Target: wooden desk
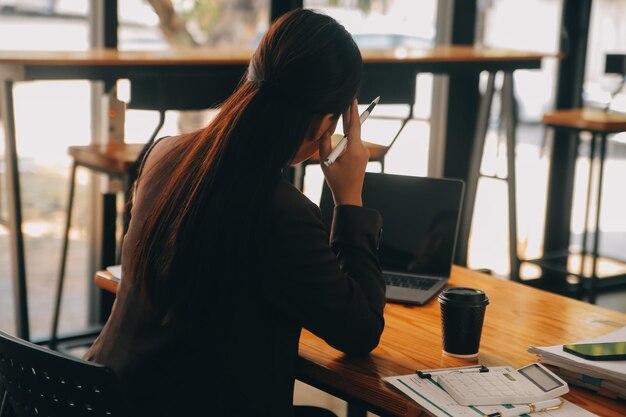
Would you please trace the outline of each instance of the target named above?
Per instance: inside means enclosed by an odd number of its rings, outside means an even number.
[[[104,290],[112,293],[117,294],[118,287],[120,281],[113,276],[109,271],[106,270],[96,271],[95,282],[96,286]]]
[[[13,284],[16,296],[14,300],[17,336],[29,340],[28,315],[21,204],[13,98],[13,83],[32,80],[62,80],[77,79],[109,81],[126,78],[132,80],[148,76],[178,82],[194,82],[195,94],[211,95],[217,104],[231,93],[244,74],[253,50],[220,50],[198,49],[158,51],[120,51],[108,49],[95,49],[84,51],[0,51],[0,116],[4,126],[9,225]],[[364,77],[360,99],[366,102],[381,94],[386,104],[412,104],[415,100],[415,75],[420,72],[444,74],[490,72],[488,86],[492,87],[496,72],[503,71],[512,81],[511,72],[518,69],[539,69],[546,54],[467,46],[441,46],[428,49],[396,49],[363,51]],[[462,221],[458,252],[467,251],[466,241],[469,236],[471,212]],[[465,206],[473,207],[478,175],[467,182]],[[481,113],[477,126],[477,135],[483,138],[489,118],[489,110]],[[482,153],[482,141],[474,148],[472,160],[479,160]],[[485,95],[481,108],[490,103],[494,91],[491,87]]]
[[[111,70],[116,76],[129,74],[119,74],[119,69],[131,69],[162,66],[177,67],[208,67],[235,65],[246,68],[254,50],[227,50],[196,48],[159,51],[123,51],[102,48],[82,51],[0,51],[0,65],[21,66],[24,72],[23,79],[73,79],[82,71],[79,78],[98,79],[111,76]],[[448,73],[459,67],[438,69],[437,64],[479,65],[478,71],[495,69],[499,70],[529,68],[539,68],[542,60],[548,54],[492,48],[479,48],[471,46],[450,45],[423,49],[412,49],[402,48],[362,51],[364,64],[398,64],[415,65],[418,71]],[[94,67],[99,67],[108,72],[100,74],[94,74]],[[459,69],[466,71],[468,67]]]
[[[433,300],[423,307],[410,307],[388,303],[385,310],[386,326],[379,345],[370,356],[357,359],[348,357],[327,345],[324,341],[306,331],[302,332],[296,376],[299,380],[382,415],[407,416],[427,415],[419,406],[382,381],[383,377],[411,373],[418,369],[423,369],[465,365],[475,363],[445,356],[441,352],[440,305]],[[517,283],[505,281],[455,266],[449,283],[454,286],[465,286],[483,289],[490,299],[485,319],[478,362],[489,366],[502,365],[520,366],[536,361],[536,356],[527,352],[528,345],[542,346],[570,342],[602,335],[626,325],[626,315],[536,289]],[[622,417],[626,415],[626,402],[611,400],[584,389],[572,386],[565,398],[592,412],[604,417]],[[114,293],[117,289],[117,283],[111,281],[111,274],[103,270],[96,275],[96,285]]]
[[[626,114],[591,108],[581,108],[577,109],[557,110],[543,114],[542,123],[554,127],[563,127],[572,129],[606,133],[617,133],[626,131]]]

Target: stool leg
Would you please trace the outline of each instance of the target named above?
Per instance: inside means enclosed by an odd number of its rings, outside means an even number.
[[[56,349],[57,339],[58,327],[64,282],[67,256],[69,241],[69,235],[71,224],[75,186],[75,181],[77,165],[75,161],[72,165],[70,177],[70,183],[66,219],[63,238],[62,251],[58,278],[56,292],[51,332],[49,345],[51,349]]]
[[[480,172],[485,139],[487,132],[492,101],[495,89],[495,72],[490,72],[488,76],[487,84],[485,92],[481,99],[473,146],[472,150],[464,201],[462,212],[462,219],[457,246],[457,263],[463,266],[467,266],[467,260],[469,241],[478,181],[480,176]]]
[[[516,170],[515,157],[516,135],[516,117],[514,103],[514,95],[513,74],[507,71],[504,76],[502,104],[506,122],[507,156],[507,163],[508,201],[509,211],[508,215],[509,225],[509,249],[510,271],[510,279],[514,281],[519,281],[519,275],[520,263],[517,251],[518,238],[517,225],[516,188]]]
[[[385,171],[385,160],[386,154],[389,150],[395,143],[399,137],[405,127],[410,120],[413,116],[414,112],[414,103],[410,104],[407,117],[402,120],[400,127],[396,133],[396,134],[392,140],[389,144],[385,153],[380,160],[381,168],[381,172],[384,173]]]
[[[587,254],[589,215],[592,195],[593,175],[593,168],[595,160],[596,138],[596,134],[593,134],[591,140],[590,146],[589,161],[588,184],[583,230],[582,242],[581,257],[580,275],[584,275],[585,258]],[[584,285],[582,281],[580,285]]]
[[[592,272],[589,296],[589,302],[595,304],[598,284],[597,267],[597,262],[599,246],[600,224],[600,216],[602,191],[604,164],[606,155],[607,139],[606,133],[602,133],[600,136],[600,147],[598,185],[595,219],[595,229],[592,253]]]

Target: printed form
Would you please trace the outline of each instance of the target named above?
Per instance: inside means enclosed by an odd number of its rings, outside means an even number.
[[[428,378],[421,378],[414,374],[409,375],[399,376],[384,378],[385,381],[398,389],[433,415],[437,417],[474,417],[486,415],[497,412],[504,406],[461,406],[434,381]],[[532,417],[591,417],[596,415],[585,410],[568,401],[564,400],[564,404],[560,409],[551,411],[532,414]]]

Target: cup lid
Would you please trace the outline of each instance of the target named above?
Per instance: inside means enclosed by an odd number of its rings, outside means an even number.
[[[477,289],[462,287],[452,287],[444,289],[439,295],[438,298],[440,302],[451,302],[473,304],[488,304],[489,300],[485,293],[482,291]]]

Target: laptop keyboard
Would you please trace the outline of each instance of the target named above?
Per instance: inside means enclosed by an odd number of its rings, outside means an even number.
[[[439,280],[434,279],[419,277],[415,277],[385,272],[382,274],[386,285],[406,288],[410,288],[423,290],[427,290],[433,287]]]

